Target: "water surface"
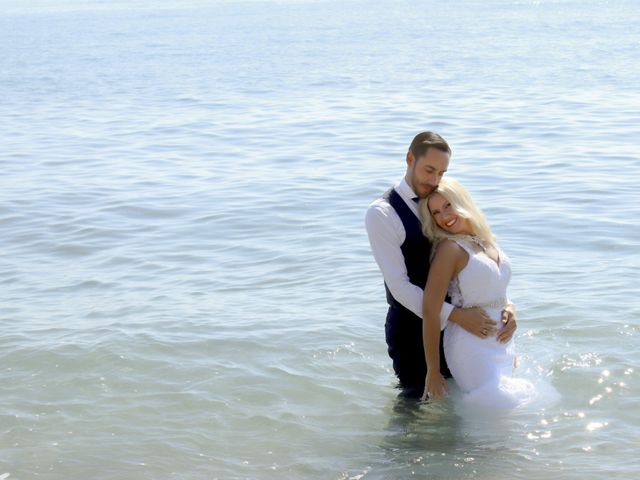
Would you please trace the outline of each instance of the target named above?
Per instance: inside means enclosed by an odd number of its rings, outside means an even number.
[[[332,1],[110,2],[67,0],[60,2],[0,2],[1,165],[0,214],[2,255],[0,473],[18,479],[272,478],[383,479],[419,478],[536,479],[633,478],[637,473],[639,303],[637,293],[640,203],[637,149],[640,127],[638,4],[632,1],[336,2]],[[515,270],[509,295],[518,305],[520,375],[537,384],[539,400],[516,411],[488,418],[457,410],[452,402],[438,408],[399,401],[384,340],[385,306],[382,279],[371,256],[363,222],[366,206],[404,174],[404,155],[412,136],[427,128],[441,133],[454,147],[449,173],[467,186],[488,217]]]

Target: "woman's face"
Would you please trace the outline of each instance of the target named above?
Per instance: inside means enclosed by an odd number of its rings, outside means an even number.
[[[467,219],[460,217],[457,213],[455,209],[447,199],[441,194],[436,192],[429,197],[428,202],[428,208],[436,224],[443,230],[451,234],[472,234],[470,223]]]

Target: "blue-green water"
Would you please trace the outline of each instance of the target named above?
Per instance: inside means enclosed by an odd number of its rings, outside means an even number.
[[[2,290],[0,309],[0,474],[12,479],[303,478],[350,479],[634,478],[638,474],[639,329],[640,163],[637,155],[640,121],[638,4],[632,1],[300,2],[101,2],[66,0],[62,2],[0,2],[0,203]],[[493,418],[479,418],[447,405],[437,408],[399,402],[384,341],[385,303],[381,277],[370,254],[363,221],[366,205],[403,176],[405,150],[414,134],[426,128],[440,132],[454,149],[449,175],[461,179],[484,209],[515,269],[509,295],[518,305],[520,374],[534,382],[541,394],[534,404]]]

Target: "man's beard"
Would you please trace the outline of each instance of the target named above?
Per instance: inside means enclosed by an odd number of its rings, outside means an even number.
[[[436,186],[428,184],[426,185],[420,185],[420,187],[427,188],[427,192],[426,193],[422,193],[422,189],[417,188],[413,184],[413,189],[417,196],[422,199],[426,198],[437,189],[437,184]]]

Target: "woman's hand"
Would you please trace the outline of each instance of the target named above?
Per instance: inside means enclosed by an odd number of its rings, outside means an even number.
[[[439,371],[434,372],[428,371],[425,382],[425,389],[421,401],[431,400],[435,400],[439,399],[445,395],[447,391],[447,386],[444,378]]]
[[[513,336],[517,327],[515,309],[515,304],[508,304],[502,312],[502,323],[505,325],[498,335],[497,340],[501,343],[507,343]]]
[[[470,333],[481,338],[487,338],[494,335],[497,331],[497,322],[489,317],[485,311],[485,310],[479,307],[467,308],[465,309],[455,308],[449,319]],[[505,329],[508,325],[508,322],[505,326]]]

